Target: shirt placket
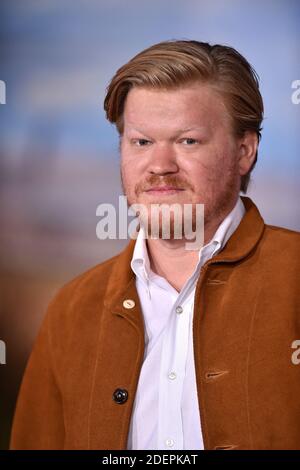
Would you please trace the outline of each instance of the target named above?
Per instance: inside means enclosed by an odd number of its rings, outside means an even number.
[[[165,329],[162,348],[162,358],[159,383],[159,405],[158,428],[158,449],[183,449],[184,442],[183,435],[183,427],[181,406],[183,387],[185,377],[186,363],[188,351],[189,335],[189,326],[190,316],[188,306],[188,298],[184,302],[182,299],[180,303],[176,302],[172,310],[170,320]]]

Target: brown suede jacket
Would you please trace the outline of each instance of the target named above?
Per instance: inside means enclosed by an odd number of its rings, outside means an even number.
[[[300,365],[292,361],[292,343],[300,338],[300,233],[265,224],[257,208],[250,198],[242,197],[246,212],[239,226],[220,253],[206,262],[198,279],[195,296],[193,330],[195,364],[199,406],[205,449],[300,449]],[[63,287],[50,304],[25,372],[17,404],[11,440],[11,449],[126,449],[131,414],[144,354],[144,326],[141,308],[130,263],[135,241],[131,240],[123,252],[83,274]],[[135,302],[134,308],[126,308],[122,303],[129,298]]]

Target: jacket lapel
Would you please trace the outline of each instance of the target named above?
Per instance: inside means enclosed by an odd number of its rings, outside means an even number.
[[[261,285],[260,274],[257,270],[257,264],[250,259],[264,232],[264,222],[257,208],[249,198],[242,197],[246,212],[238,227],[220,253],[206,262],[201,271],[196,288],[194,307],[193,334],[195,370],[203,439],[205,449],[244,449],[251,448],[251,443],[247,395],[249,349],[255,316],[255,307]],[[248,268],[244,263],[240,271],[238,267],[249,258]]]
[[[130,262],[133,252],[135,241],[131,240],[127,247],[116,259],[109,281],[105,297],[98,343],[97,360],[94,373],[94,381],[90,406],[88,448],[93,449],[126,449],[131,413],[141,368],[144,356],[144,326],[141,307],[135,284],[135,278],[130,266]],[[125,402],[119,403],[114,400],[113,395],[117,389],[125,390],[128,396]]]

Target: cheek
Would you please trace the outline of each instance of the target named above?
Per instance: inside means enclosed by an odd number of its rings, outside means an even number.
[[[181,168],[190,182],[194,185],[195,188],[200,188],[203,192],[203,188],[215,184],[222,185],[222,181],[225,185],[228,173],[233,169],[234,161],[232,151],[225,144],[224,147],[213,145],[215,146],[210,146],[204,149],[196,155],[190,156],[182,161]]]
[[[146,159],[141,156],[134,155],[124,147],[124,151],[121,154],[121,161],[120,159],[122,173],[123,175],[123,179],[126,179],[130,184],[134,183],[134,185],[143,178],[147,169]]]
[[[209,170],[219,173],[226,171],[226,169],[231,168],[235,160],[235,149],[232,144],[228,139],[222,139],[208,149],[206,161],[206,165]]]
[[[180,162],[180,168],[187,176],[190,180],[197,181],[205,179],[209,175],[217,170],[220,165],[221,161],[221,157],[213,147],[203,149],[195,154],[186,155]]]
[[[129,160],[123,159],[121,159],[121,171],[123,183],[126,189],[126,191],[130,193],[134,191],[136,185],[140,180],[141,182],[141,177],[136,164]]]

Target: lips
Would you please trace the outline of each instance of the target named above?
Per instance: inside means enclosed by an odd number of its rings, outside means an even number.
[[[185,191],[183,190],[185,189],[172,186],[163,186],[159,187],[153,187],[145,191],[146,193],[155,194],[161,194],[159,195],[168,194],[174,194],[181,191]]]

